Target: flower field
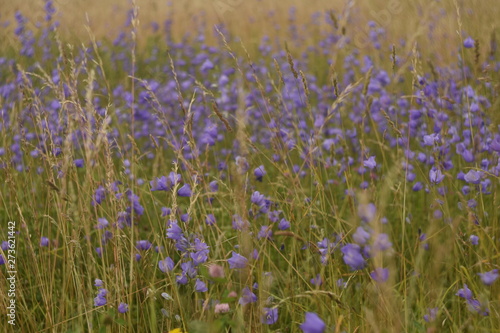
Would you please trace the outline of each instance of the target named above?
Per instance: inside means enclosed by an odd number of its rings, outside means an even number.
[[[68,0],[20,1],[0,12],[0,298],[0,332],[410,332],[500,332],[499,238],[500,234],[500,60],[494,18],[500,9],[488,8],[476,1],[421,1],[413,5],[400,1],[332,1],[308,5],[299,1],[209,1],[199,8],[182,2],[130,1],[108,14],[109,1],[79,9]]]

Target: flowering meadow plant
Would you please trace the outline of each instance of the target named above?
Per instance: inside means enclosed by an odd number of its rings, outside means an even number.
[[[163,3],[169,14],[158,23],[151,10],[132,3],[126,15],[87,22],[88,35],[80,41],[64,33],[70,2],[43,0],[41,10],[25,7],[0,13],[0,174],[5,184],[1,192],[1,220],[18,222],[11,236],[1,228],[0,274],[6,282],[12,265],[12,239],[16,239],[16,327],[23,332],[61,331],[160,332],[492,332],[500,330],[499,236],[500,209],[500,59],[496,38],[498,29],[478,19],[474,11],[498,11],[443,1],[418,10],[405,3],[373,1],[376,11],[348,0],[341,9],[321,8],[307,16],[308,6],[267,8],[265,23],[252,16],[271,4],[253,3],[255,13],[242,1],[213,1],[213,13],[201,10],[184,23],[178,2]],[[240,36],[231,23],[236,19],[260,37]],[[1,308],[6,310],[12,298],[2,281]],[[102,25],[110,28],[107,35],[93,32]],[[9,330],[5,318],[0,321],[0,332]],[[453,24],[451,35],[440,34]]]

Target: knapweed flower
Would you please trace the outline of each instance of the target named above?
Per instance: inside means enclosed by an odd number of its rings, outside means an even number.
[[[264,312],[262,316],[261,321],[264,324],[271,325],[275,323],[278,319],[278,308],[268,308],[264,307],[263,309],[263,313]]]
[[[228,303],[220,303],[215,305],[214,312],[215,314],[226,313],[230,311],[230,307]]]
[[[498,278],[499,276],[498,269],[494,269],[494,270],[488,272],[482,273],[478,273],[478,274],[481,278],[481,280],[484,284],[489,286],[490,285],[494,283]]]
[[[231,269],[237,268],[235,269],[242,269],[246,267],[248,263],[248,259],[241,255],[233,251],[232,252],[232,257],[226,261],[228,262]]]
[[[323,321],[316,313],[312,312],[307,312],[305,315],[305,320],[300,326],[301,330],[305,333],[322,333],[326,330],[326,325]]]
[[[199,279],[197,279],[195,283],[195,291],[198,292],[204,292],[208,291],[208,289],[205,283]]]
[[[208,270],[210,277],[215,278],[224,278],[225,274],[224,269],[222,266],[215,264],[213,264],[208,267]]]
[[[376,161],[375,160],[375,156],[370,156],[368,159],[363,162],[363,165],[371,170],[373,170],[377,165]]]
[[[120,303],[118,307],[118,312],[120,313],[124,313],[128,312],[128,304],[124,303]]]
[[[256,180],[262,182],[263,177],[266,175],[266,172],[263,165],[261,165],[254,170],[254,174],[256,178]]]

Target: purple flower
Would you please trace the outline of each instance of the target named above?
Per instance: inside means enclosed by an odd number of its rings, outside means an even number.
[[[436,319],[439,308],[435,307],[437,308],[432,308],[428,309],[428,314],[424,315],[424,317],[423,317],[426,322],[432,322]]]
[[[320,286],[323,282],[321,277],[320,274],[317,274],[316,277],[311,279],[310,282],[312,285],[316,286]]]
[[[353,239],[357,244],[362,245],[366,243],[369,239],[370,238],[370,234],[367,232],[366,232],[364,228],[360,227],[358,227],[356,231],[353,235]]]
[[[154,180],[150,181],[151,191],[166,191],[170,190],[170,186],[167,183],[167,179],[165,176],[161,176],[163,177],[157,178]]]
[[[198,292],[204,292],[208,291],[208,289],[205,283],[199,279],[197,279],[195,283],[195,291]]]
[[[242,291],[242,295],[239,300],[239,304],[241,305],[245,305],[251,303],[253,303],[257,301],[257,297],[248,287],[244,287]]]
[[[231,258],[227,260],[231,269],[235,269],[234,268],[238,269],[242,269],[246,267],[248,263],[248,259],[233,251],[232,252],[232,256]]]
[[[98,296],[94,298],[94,306],[99,307],[97,306],[102,306],[106,305],[107,301],[105,297]]]
[[[479,237],[475,235],[471,235],[469,239],[472,245],[478,245],[479,241]]]
[[[174,222],[175,221],[171,222],[170,226],[167,230],[166,236],[168,237],[166,238],[172,239],[177,241],[181,239],[183,236],[183,232],[181,228],[179,226],[176,221]]]
[[[120,313],[124,313],[128,312],[128,304],[124,303],[120,303],[118,307],[118,312]]]
[[[243,174],[247,172],[249,168],[249,164],[246,159],[245,157],[237,156],[235,160],[236,161],[237,171],[239,174]]]
[[[215,181],[213,181],[209,183],[209,187],[211,192],[217,192],[218,190],[218,182],[214,180]]]
[[[341,252],[344,254],[343,259],[346,264],[350,266],[352,270],[356,270],[363,269],[365,265],[365,260],[361,254],[359,245],[355,244],[348,244],[341,248]]]
[[[261,165],[254,170],[254,174],[256,178],[256,180],[262,182],[263,176],[267,175],[263,165]]]
[[[464,284],[462,289],[459,289],[457,293],[456,292],[456,296],[458,296],[468,300],[468,299],[472,299],[473,295],[471,290],[468,288],[467,284]]]
[[[204,249],[202,250],[198,250],[200,251],[190,253],[190,256],[193,261],[193,263],[197,266],[207,261],[208,257],[209,250],[208,249]]]
[[[108,290],[104,288],[100,288],[98,291],[98,295],[96,296],[102,297],[106,297],[106,296],[108,292]]]
[[[184,285],[188,283],[188,279],[185,273],[184,272],[181,274],[176,276],[176,282],[181,285]]]
[[[377,164],[375,160],[375,156],[370,156],[368,159],[363,162],[363,165],[368,168],[372,170],[377,166]]]
[[[178,191],[178,196],[183,197],[190,197],[192,194],[191,188],[189,184],[184,184]]]
[[[98,221],[97,228],[99,229],[103,229],[109,226],[109,223],[107,219],[105,218],[99,218],[97,219]]]
[[[485,306],[484,306],[476,299],[467,299],[467,301],[468,309],[473,312],[475,312],[483,316],[488,316],[489,314],[489,309]]]
[[[208,214],[205,221],[207,225],[211,226],[215,224],[216,222],[216,220],[213,214],[209,214],[209,216]]]
[[[264,307],[263,310],[263,315],[261,319],[261,322],[264,324],[271,325],[275,323],[278,319],[278,308],[268,308]]]
[[[259,206],[261,206],[265,204],[265,196],[260,193],[261,192],[255,191],[251,196],[251,202]]]
[[[149,241],[145,240],[140,240],[136,242],[136,249],[137,249],[141,251],[146,251],[150,249],[152,245]]]
[[[169,257],[167,257],[163,260],[161,260],[158,262],[159,268],[160,270],[165,273],[173,270],[173,269],[175,265],[174,261]]]
[[[150,183],[151,187],[151,191],[169,191],[173,186],[181,181],[181,175],[174,172],[170,172],[168,176],[163,176],[154,180],[153,179]]]
[[[41,247],[48,247],[49,245],[49,239],[46,237],[41,237],[40,244]]]
[[[102,287],[103,285],[103,281],[99,279],[95,279],[95,281],[94,286],[98,287]]]
[[[278,229],[281,230],[285,230],[290,228],[290,222],[288,221],[284,218],[282,218],[279,223],[278,225]]]
[[[375,270],[370,273],[371,278],[377,282],[385,282],[388,280],[389,274],[389,270],[386,268],[376,268]]]
[[[181,268],[184,274],[192,278],[196,277],[197,273],[198,273],[197,269],[191,261],[189,261],[181,264]]]
[[[463,44],[465,48],[473,48],[475,44],[474,38],[473,40],[471,37],[467,37],[464,41]]]
[[[99,186],[93,196],[92,203],[91,201],[92,206],[100,205],[105,198],[106,196],[106,191],[104,187],[103,186]]]
[[[479,184],[481,180],[481,173],[477,171],[473,170],[471,170],[466,174],[464,176],[464,180],[469,183],[474,184]]]
[[[82,168],[84,165],[84,160],[82,159],[76,159],[75,158],[74,163],[77,168]]]
[[[389,239],[388,235],[384,233],[379,233],[381,234],[378,234],[376,239],[373,244],[373,247],[378,250],[383,251],[390,249],[392,247],[392,243],[389,240]]]
[[[358,206],[358,214],[362,221],[366,222],[370,222],[375,218],[376,214],[376,206],[372,203],[368,203],[370,204],[362,204]]]
[[[492,284],[497,280],[499,276],[498,269],[494,269],[494,270],[488,272],[482,273],[478,273],[479,277],[480,276],[483,283],[488,286]]]
[[[234,216],[233,214],[232,224],[232,228],[236,230],[240,230],[240,231],[248,227],[248,222],[244,220],[243,220],[241,216],[235,214]]]
[[[436,169],[434,168],[430,170],[429,175],[430,181],[435,184],[439,184],[444,178],[444,176],[441,171],[440,169]]]
[[[271,239],[273,233],[272,232],[272,228],[269,226],[262,226],[261,229],[258,234],[258,239],[263,239],[261,238],[267,239]]]
[[[208,59],[206,59],[201,66],[200,69],[203,72],[207,72],[209,70],[215,69],[213,68],[215,67],[214,64]]]
[[[301,330],[305,333],[322,333],[326,330],[326,326],[322,319],[315,313],[311,312],[307,312],[305,315],[305,321],[300,326]]]

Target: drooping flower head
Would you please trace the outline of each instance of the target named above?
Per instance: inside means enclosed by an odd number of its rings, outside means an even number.
[[[305,315],[305,320],[300,326],[301,330],[305,333],[322,333],[324,332],[326,328],[326,324],[324,322],[316,313],[312,312],[307,312]]]

